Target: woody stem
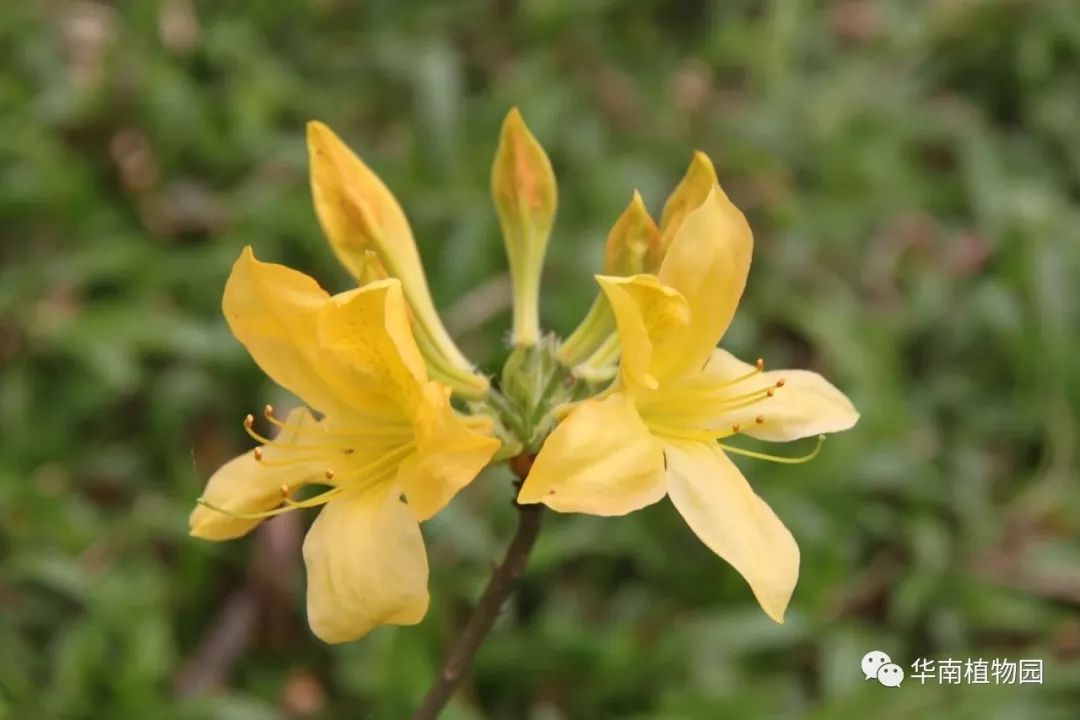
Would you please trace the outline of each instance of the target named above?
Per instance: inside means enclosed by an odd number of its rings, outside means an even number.
[[[495,569],[471,616],[446,656],[441,669],[419,708],[412,716],[412,720],[433,720],[437,718],[470,667],[478,650],[493,626],[503,605],[515,587],[526,566],[540,529],[541,504],[523,505],[514,501],[518,514],[518,526],[502,561]],[[531,456],[522,455],[513,459],[510,464],[519,479],[515,483],[515,492],[527,475],[532,460]]]

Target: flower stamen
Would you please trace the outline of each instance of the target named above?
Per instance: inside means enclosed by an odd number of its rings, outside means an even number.
[[[292,489],[287,485],[281,485],[282,505],[269,510],[248,513],[232,511],[211,503],[200,497],[196,502],[209,509],[237,519],[246,520],[258,520],[272,517],[296,509],[313,507],[324,504],[344,491],[372,485],[387,479],[392,475],[403,458],[414,450],[413,443],[407,443],[384,454],[371,463],[348,473],[350,481],[341,483],[331,489],[304,500],[293,500],[288,496]],[[336,476],[332,469],[327,468],[324,474],[328,480]]]
[[[819,435],[817,439],[817,445],[811,452],[803,456],[795,457],[786,457],[757,452],[718,443],[719,447],[726,452],[747,457],[783,464],[801,464],[813,460],[820,452],[826,438],[826,435]]]
[[[340,428],[336,429],[331,429],[320,423],[312,423],[306,424],[284,422],[273,415],[274,407],[268,404],[264,408],[263,415],[267,421],[282,431],[288,430],[297,433],[315,433],[321,437],[338,438],[352,437],[359,435],[375,435],[408,436],[412,431],[411,427],[406,425],[373,418],[371,427],[366,426],[361,429]]]

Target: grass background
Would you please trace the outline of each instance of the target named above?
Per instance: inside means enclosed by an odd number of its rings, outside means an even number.
[[[503,255],[486,181],[502,115],[516,103],[551,155],[560,183],[560,212],[544,279],[543,324],[569,331],[591,301],[605,232],[637,187],[656,215],[696,147],[712,155],[727,191],[748,214],[758,242],[745,301],[724,345],[742,356],[821,370],[856,401],[863,419],[807,466],[740,465],[801,542],[803,573],[784,627],[769,622],[735,572],[707,552],[666,502],[621,520],[550,515],[527,576],[446,717],[546,720],[628,718],[1075,718],[1080,704],[1080,448],[1080,11],[1074,3],[1001,0],[758,2],[563,0],[433,3],[405,0],[70,2],[6,3],[0,33],[0,718],[404,718],[418,701],[514,525],[506,474],[486,474],[425,529],[432,561],[432,611],[420,627],[380,630],[359,643],[325,647],[306,630],[298,545],[309,516],[287,515],[242,541],[218,546],[186,538],[186,516],[210,471],[246,447],[243,414],[282,398],[229,335],[218,309],[224,278],[242,246],[310,273],[335,292],[350,285],[320,236],[307,191],[303,122],[318,117],[337,129],[376,169],[405,205],[446,320],[473,359],[495,371],[509,324]],[[1045,684],[1004,687],[907,683],[895,690],[861,679],[858,660],[877,648],[907,667],[917,658],[1043,658]]]

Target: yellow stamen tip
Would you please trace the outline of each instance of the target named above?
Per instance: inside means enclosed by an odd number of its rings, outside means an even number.
[[[757,415],[754,421],[758,424],[763,424],[766,418],[762,415]]]
[[[269,417],[273,416],[274,412],[274,407],[270,404],[266,404],[263,411],[264,416]]]
[[[256,461],[261,461],[263,458],[263,453],[262,448],[257,447],[253,449],[253,454]]]
[[[756,367],[758,371],[763,371],[765,366],[764,358],[759,357],[756,361]]]
[[[776,387],[782,387],[785,385],[786,381],[784,378],[779,378],[776,382]]]
[[[774,389],[771,388],[767,390],[766,395],[769,397],[773,397],[774,393]]]
[[[289,495],[290,489],[288,485],[282,484],[280,487],[280,491],[283,498],[285,498]]]
[[[243,423],[246,428],[251,429],[254,424],[254,416],[250,413],[245,416]]]
[[[327,480],[331,480],[334,478],[335,474],[333,470],[329,468],[327,468],[324,473],[325,476]]]
[[[737,434],[740,430],[740,424],[737,423],[732,426],[732,432]]]

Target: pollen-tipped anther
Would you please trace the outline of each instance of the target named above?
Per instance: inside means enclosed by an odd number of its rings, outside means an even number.
[[[255,419],[253,415],[249,413],[245,417],[243,423],[246,429],[253,429]]]
[[[263,458],[263,452],[261,447],[257,447],[253,449],[253,454],[256,461],[261,461]]]
[[[335,475],[334,471],[330,468],[325,468],[324,475],[327,480],[332,480]]]
[[[759,357],[756,361],[756,367],[759,372],[764,370],[765,366],[765,362],[763,358]]]
[[[755,423],[759,424],[763,424],[765,420],[765,419],[764,415],[760,415],[760,414],[755,417]]]
[[[740,430],[740,424],[736,423],[732,425],[732,432],[737,434]]]
[[[783,387],[787,381],[783,378],[779,378],[776,382],[776,388]]]
[[[773,388],[769,388],[766,392],[767,397],[773,397],[774,393],[775,392]]]
[[[270,404],[265,404],[263,412],[265,418],[271,418],[274,414],[274,407]]]

